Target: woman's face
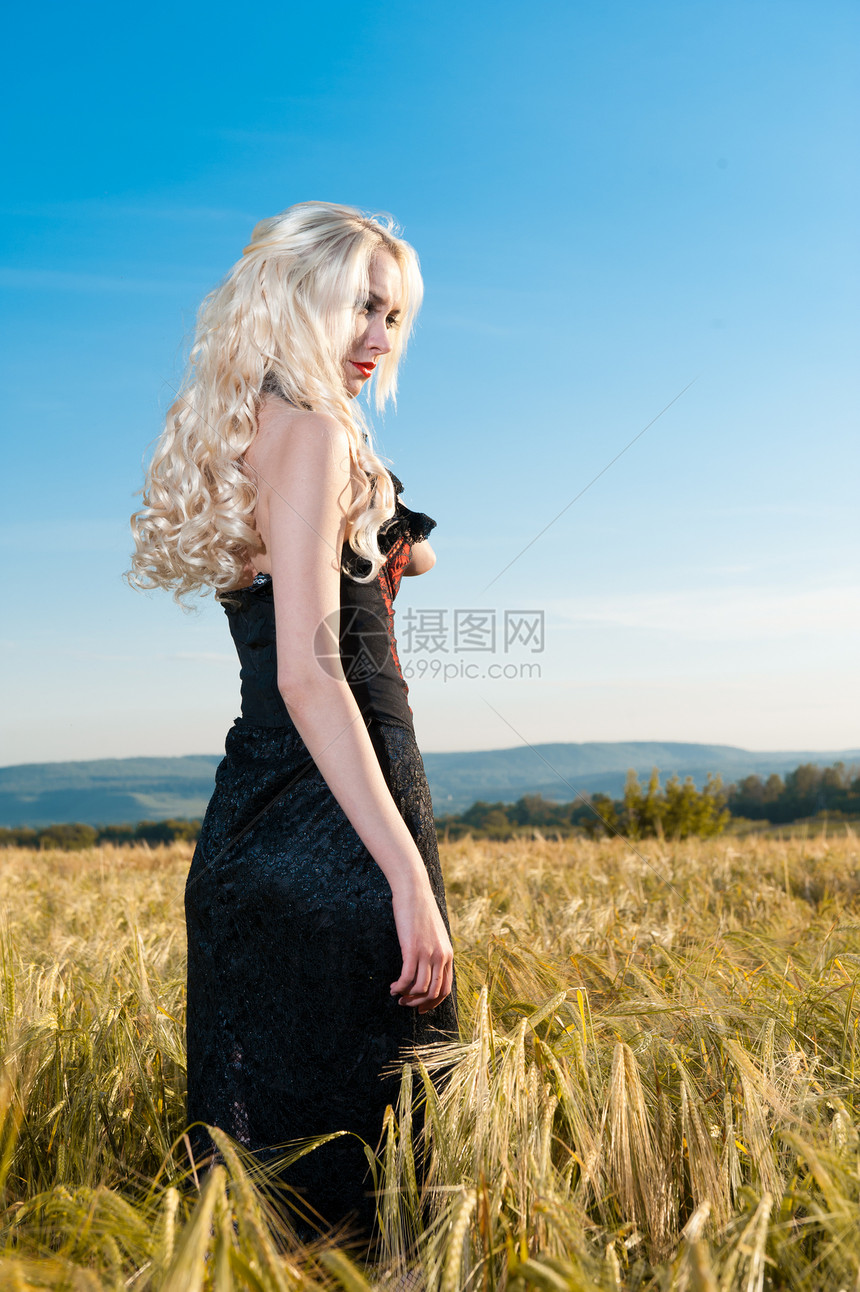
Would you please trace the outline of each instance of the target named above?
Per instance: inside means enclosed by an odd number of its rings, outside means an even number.
[[[398,325],[401,309],[402,280],[398,263],[388,251],[379,250],[372,258],[369,268],[369,297],[358,313],[356,335],[344,365],[347,390],[351,396],[356,397],[370,378],[378,360],[392,349],[392,332]]]

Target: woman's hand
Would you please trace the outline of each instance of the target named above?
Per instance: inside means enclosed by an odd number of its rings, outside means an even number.
[[[449,937],[425,873],[423,879],[396,886],[392,892],[394,916],[403,959],[401,976],[391,986],[392,995],[400,995],[400,1004],[415,1007],[423,1014],[439,1005],[451,993],[453,977],[453,953]]]

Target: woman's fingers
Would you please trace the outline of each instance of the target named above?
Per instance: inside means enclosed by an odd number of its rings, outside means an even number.
[[[413,985],[418,967],[418,960],[416,956],[404,956],[400,978],[390,985],[391,995],[405,995]]]
[[[451,993],[453,986],[453,959],[448,959],[444,964],[438,993],[434,1005],[438,1005]]]
[[[392,994],[400,994],[402,999],[408,1003],[412,1003],[412,997],[424,998],[428,989],[432,978],[432,972],[430,962],[427,956],[414,955],[404,959],[404,967],[400,978],[392,987]]]
[[[409,992],[410,996],[414,996],[423,998],[427,996],[433,979],[433,964],[432,960],[428,958],[424,958],[419,963],[419,967],[415,979]]]
[[[433,1008],[443,997],[442,989],[444,980],[445,970],[444,961],[439,961],[434,965],[432,977],[426,993],[425,1012],[427,1008]]]
[[[449,961],[446,966],[445,974],[441,993],[440,1000],[450,995],[453,989],[453,961]]]
[[[435,981],[431,973],[430,978],[423,990],[419,990],[417,986],[413,986],[413,988],[401,998],[401,1004],[407,1005],[411,1007],[419,1007],[427,1004],[428,1001],[434,1001],[434,994],[433,987]]]
[[[427,1012],[442,1002],[452,989],[453,975],[452,959],[446,956],[429,960],[419,965],[419,970],[414,981],[409,990],[402,992],[400,1003],[411,1007],[418,1007],[421,1013]],[[420,988],[423,980],[423,989]]]

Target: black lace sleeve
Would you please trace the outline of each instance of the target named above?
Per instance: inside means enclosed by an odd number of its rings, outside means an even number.
[[[400,499],[404,486],[394,472],[390,472],[396,495],[396,514],[384,529],[384,535],[387,541],[391,537],[392,544],[399,537],[406,537],[410,543],[415,544],[426,539],[438,523],[426,513],[413,511],[405,506]]]
[[[427,514],[409,509],[402,502],[399,496],[404,486],[394,472],[390,471],[395,490],[395,514],[381,526],[378,535],[378,545],[383,556],[387,558],[399,542],[404,538],[411,546],[425,540],[438,523]],[[364,576],[370,571],[370,564],[365,558],[358,556],[346,543],[342,555],[342,567],[349,576]]]

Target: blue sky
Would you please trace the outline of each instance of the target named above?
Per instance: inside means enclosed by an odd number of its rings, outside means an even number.
[[[128,517],[187,350],[198,303],[241,253],[255,222],[298,201],[320,198],[393,213],[422,257],[427,301],[403,371],[397,412],[378,422],[378,444],[406,485],[406,503],[436,517],[437,568],[402,585],[398,613],[446,611],[445,651],[400,653],[413,672],[410,696],[420,745],[427,750],[509,747],[525,741],[672,739],[737,744],[756,749],[834,749],[858,746],[857,344],[857,7],[847,3],[502,3],[280,6],[267,11],[212,4],[127,10],[101,5],[16,11],[3,93],[11,126],[2,209],[6,443],[2,763],[218,751],[238,709],[238,670],[223,610],[209,599],[185,615],[166,593],[135,594],[120,580],[129,555]],[[456,610],[492,612],[544,612],[544,650],[457,652],[451,630]],[[570,507],[569,502],[673,399],[671,407]]]

